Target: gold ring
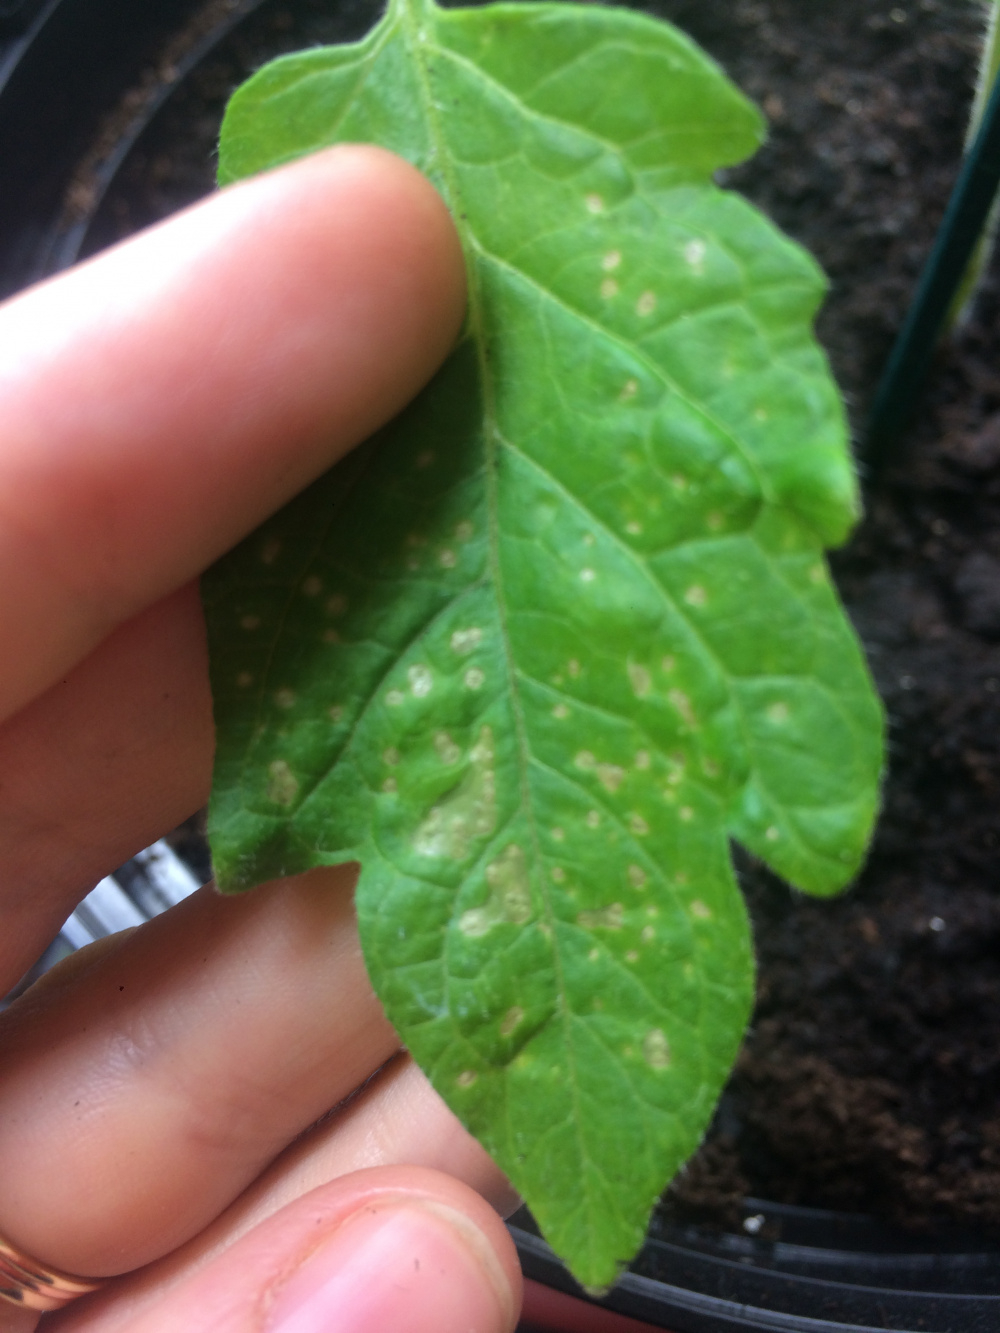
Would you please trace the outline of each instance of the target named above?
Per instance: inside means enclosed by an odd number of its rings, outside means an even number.
[[[103,1285],[102,1281],[77,1277],[46,1266],[20,1251],[0,1235],[0,1298],[22,1307],[44,1312],[58,1310],[79,1297],[94,1291]]]

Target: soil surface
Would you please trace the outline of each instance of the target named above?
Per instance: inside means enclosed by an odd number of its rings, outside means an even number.
[[[832,903],[807,901],[744,858],[740,869],[753,914],[759,957],[759,999],[751,1032],[707,1143],[669,1193],[667,1214],[724,1225],[737,1222],[743,1193],[789,1202],[874,1212],[914,1228],[954,1220],[1000,1232],[1000,405],[1000,283],[991,277],[972,321],[943,353],[897,461],[867,483],[867,517],[849,546],[832,558],[837,579],[868,653],[890,716],[891,762],[882,821],[868,865],[852,892]],[[837,0],[661,0],[650,8],[680,24],[715,55],[771,118],[772,138],[753,162],[728,173],[729,181],[819,257],[833,284],[818,326],[858,429],[954,181],[968,114],[982,14],[971,0]],[[214,143],[224,100],[236,84],[270,54],[361,34],[375,11],[363,1],[270,0],[180,86],[127,160],[90,233],[91,250],[166,214],[211,189]]]

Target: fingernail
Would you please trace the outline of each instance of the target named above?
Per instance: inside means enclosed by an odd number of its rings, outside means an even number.
[[[510,1333],[516,1317],[509,1285],[490,1242],[466,1216],[438,1203],[428,1202],[368,1207],[338,1227],[273,1293],[266,1327],[270,1333],[365,1333],[390,1329],[397,1333]]]

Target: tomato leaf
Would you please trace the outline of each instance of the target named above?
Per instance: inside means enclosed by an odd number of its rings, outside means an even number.
[[[844,540],[858,512],[841,404],[810,326],[824,283],[815,263],[741,199],[714,186],[710,173],[751,153],[763,134],[759,114],[692,43],[664,22],[600,5],[522,4],[449,11],[415,0],[399,0],[363,42],[280,58],[236,93],[223,126],[220,179],[230,181],[339,141],[377,141],[410,159],[436,183],[458,220],[470,270],[470,309],[462,342],[429,389],[376,440],[323,478],[220,563],[206,579],[219,743],[210,830],[219,885],[229,891],[317,865],[360,860],[357,908],[367,969],[391,1019],[436,1088],[526,1196],[548,1239],[586,1286],[605,1287],[639,1246],[654,1199],[698,1144],[738,1048],[753,994],[753,950],[727,844],[734,837],[801,889],[825,895],[842,887],[859,868],[877,805],[883,719],[858,646],[831,588],[822,547]]]

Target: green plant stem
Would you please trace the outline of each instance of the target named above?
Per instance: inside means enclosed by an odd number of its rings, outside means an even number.
[[[915,296],[880,383],[867,430],[865,460],[871,470],[883,463],[912,412],[930,364],[943,322],[992,207],[1000,177],[1000,84],[995,83],[974,145],[966,157]]]
[[[970,317],[985,272],[994,249],[1000,218],[1000,209],[995,203],[989,215],[985,229],[978,241],[946,319],[946,332],[962,326]],[[1000,67],[1000,0],[989,0],[986,31],[965,145],[966,155],[970,152],[982,123],[990,95],[995,85]]]

